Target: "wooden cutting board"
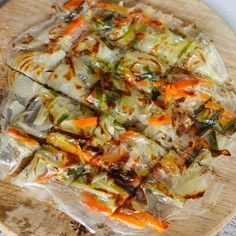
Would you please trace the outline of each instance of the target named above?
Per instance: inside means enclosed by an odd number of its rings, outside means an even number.
[[[0,181],[0,229],[4,231],[9,235],[23,235],[21,236],[34,235],[40,236],[49,235],[51,236],[58,235],[81,235],[79,225],[64,214],[60,212],[51,204],[36,200],[29,196],[18,188],[5,181]],[[220,164],[216,171],[218,175],[224,183],[224,187],[218,199],[216,206],[210,208],[207,212],[200,216],[193,216],[188,219],[171,222],[167,235],[172,236],[184,236],[215,235],[236,213],[236,147],[232,159],[228,160]],[[167,12],[172,12],[179,17],[193,22],[214,41],[216,46],[221,54],[227,67],[231,79],[236,78],[236,37],[229,27],[224,23],[222,19],[200,0],[146,0],[145,2],[150,3]],[[42,0],[38,1],[28,0],[11,0],[0,9],[0,88],[5,84],[4,70],[5,52],[10,41],[19,34],[25,30],[49,17],[51,13],[50,6],[53,0]]]

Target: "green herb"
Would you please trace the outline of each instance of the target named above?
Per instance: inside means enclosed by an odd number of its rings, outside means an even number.
[[[120,76],[118,72],[119,67],[120,65],[120,61],[117,61],[114,66],[112,72],[112,77],[115,78],[120,78]]]
[[[80,13],[83,9],[83,5],[80,6],[75,8],[74,11],[75,13],[80,14]]]
[[[73,169],[69,169],[67,173],[68,176],[72,175],[76,178],[77,178],[89,172],[85,169],[85,166],[81,165],[77,166],[79,167]]]
[[[89,74],[95,74],[95,71],[93,66],[91,62],[92,61],[87,62],[86,64],[88,71]]]
[[[181,51],[179,56],[179,60],[181,60],[183,57],[188,51],[191,47],[193,42],[195,42],[191,39],[187,39],[186,42],[186,44]]]
[[[212,116],[208,118],[209,117],[205,117],[208,116],[208,114],[206,114],[207,111],[209,111],[205,109],[205,110],[198,115],[197,120],[202,123],[206,125],[207,126],[215,126],[217,122],[218,118],[218,114],[219,115],[217,111],[213,111],[211,112],[213,113],[209,114],[210,115]]]
[[[196,148],[192,154],[185,160],[185,165],[188,169],[190,167],[196,158],[200,155],[203,150],[201,147],[197,147],[199,148]]]
[[[144,70],[146,71],[142,74],[138,76],[137,76],[135,80],[138,81],[140,81],[146,79],[150,82],[155,82],[156,80],[157,73],[152,71],[151,70],[149,67],[150,66],[145,66]]]
[[[129,44],[129,47],[134,48],[135,45],[139,42],[140,42],[141,39],[139,38],[135,38],[131,40]]]
[[[194,117],[196,117],[201,113],[203,112],[205,108],[205,104],[203,104],[200,106],[195,110],[194,109],[193,115],[194,113]]]
[[[56,123],[59,124],[64,120],[67,118],[68,118],[69,114],[61,114],[61,116],[57,119]]]
[[[107,38],[104,37],[100,39],[104,42],[104,43],[109,49],[113,50],[115,47]]]
[[[218,151],[219,149],[218,143],[215,131],[212,129],[208,131],[205,135],[205,137],[209,144],[212,150],[214,150]]]
[[[106,34],[105,35],[111,31],[113,27],[113,15],[108,15],[107,17],[102,20],[96,20],[95,24],[96,28],[102,32],[102,34]]]
[[[210,128],[211,130],[211,126],[207,126],[203,123],[200,123],[199,121],[198,126],[203,126],[199,129],[198,130],[196,134],[196,135],[201,137],[202,136],[207,133]]]
[[[109,93],[108,95],[107,93],[106,100],[108,106],[112,106],[115,102],[117,100],[117,96],[113,93]]]
[[[133,35],[136,31],[137,27],[137,23],[135,23],[131,25],[126,33],[123,35],[122,40],[126,42],[129,42],[133,37]]]
[[[74,20],[76,16],[72,13],[71,13],[64,18],[65,23],[69,23],[73,21]]]

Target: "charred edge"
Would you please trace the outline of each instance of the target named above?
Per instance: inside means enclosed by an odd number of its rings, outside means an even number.
[[[199,193],[185,195],[184,198],[188,200],[189,199],[198,199],[202,197],[203,197],[203,196],[205,192],[206,191],[201,191],[203,192],[197,192]]]
[[[200,155],[203,150],[201,147],[197,147],[193,152],[185,161],[185,163],[184,163],[187,168],[189,168],[196,158]]]

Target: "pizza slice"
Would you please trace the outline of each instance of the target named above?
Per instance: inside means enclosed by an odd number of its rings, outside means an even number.
[[[32,156],[37,149],[39,149],[40,145],[39,144],[36,140],[25,134],[20,130],[15,128],[15,127],[8,126],[5,132],[1,133],[1,138],[0,143],[1,141],[0,150],[0,162],[1,166],[0,170],[0,178],[2,179],[11,174],[12,174],[18,169],[22,162],[26,162],[29,161]]]
[[[195,28],[192,24],[185,24],[184,22],[169,15],[159,12],[144,4],[139,5],[130,8],[113,4],[109,4],[97,3],[95,7],[90,10],[93,12],[93,27],[102,37],[106,37],[111,44],[128,49],[132,48],[139,51],[147,53],[156,57],[170,66],[177,66],[210,78],[221,83],[227,79],[227,73],[221,57],[209,39]]]

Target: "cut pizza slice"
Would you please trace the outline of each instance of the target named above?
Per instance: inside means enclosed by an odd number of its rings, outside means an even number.
[[[185,206],[188,200],[199,199],[203,197],[207,189],[215,180],[209,168],[213,160],[210,152],[206,150],[202,149],[201,152],[198,150],[194,150],[192,154],[189,155],[189,159],[184,158],[172,150],[166,155],[160,161],[149,175],[142,183],[139,191],[137,191],[135,196],[126,203],[126,208],[128,207],[134,211],[148,211],[157,216],[167,217],[174,211],[178,212],[183,206]],[[191,159],[191,163],[187,161]]]
[[[121,187],[115,184],[114,180],[105,172],[100,170],[99,169],[88,164],[82,164],[78,156],[55,148],[49,145],[43,145],[36,153],[34,158],[28,166],[18,175],[14,181],[16,184],[25,186],[36,183],[45,185],[56,182],[66,186],[70,186],[75,191],[81,192],[81,199],[79,199],[80,203],[85,204],[98,211],[108,214],[110,214],[116,210],[130,195]]]
[[[46,84],[47,79],[48,75],[47,73],[54,69],[62,59],[64,59],[67,51],[72,47],[73,43],[77,40],[80,35],[85,29],[86,17],[80,14],[76,19],[69,23],[66,23],[64,18],[60,18],[59,22],[53,23],[53,26],[48,27],[45,31],[41,32],[35,40],[32,39],[32,43],[34,46],[34,40],[39,41],[39,45],[37,47],[31,46],[31,42],[26,42],[26,46],[22,50],[22,46],[20,42],[14,44],[17,49],[18,44],[20,48],[13,51],[9,57],[8,61],[8,65],[15,70],[21,72],[27,76],[38,82],[42,84]],[[52,34],[52,37],[49,35]]]
[[[120,184],[117,180],[108,173],[100,168],[88,163],[81,163],[81,159],[75,150],[75,143],[70,142],[71,147],[59,144],[58,147],[64,149],[64,151],[57,149],[53,146],[47,145],[42,146],[36,153],[34,158],[28,166],[14,179],[14,183],[20,186],[28,188],[35,186],[40,186],[49,191],[52,195],[58,192],[58,195],[53,199],[57,199],[58,203],[62,200],[60,191],[63,192],[63,188],[68,188],[72,189],[67,191],[70,196],[72,192],[75,194],[77,204],[87,205],[94,211],[108,215],[114,220],[115,219],[133,227],[141,228],[148,227],[154,228],[155,230],[162,231],[166,230],[167,224],[147,213],[143,212],[136,212],[131,216],[125,214],[120,207],[123,206],[130,196],[130,194],[125,186]],[[74,204],[72,199],[68,202],[64,202],[66,209],[70,209],[70,204]],[[77,219],[81,217],[83,220],[83,215],[80,216],[78,211],[77,214]],[[53,145],[58,144],[58,142],[53,141]],[[148,223],[147,219],[152,219],[152,221]],[[65,152],[66,149],[71,152]],[[61,137],[57,140],[62,140]],[[76,147],[79,147],[77,142]]]
[[[20,130],[9,126],[4,133],[1,133],[0,148],[0,162],[1,166],[0,170],[0,179],[4,178],[8,175],[14,173],[18,168],[22,162],[26,161],[27,163],[33,154],[40,146],[38,142],[32,138],[25,134]]]
[[[199,74],[221,83],[227,79],[227,73],[223,62],[212,42],[204,35],[199,31],[197,31],[193,25],[189,24],[186,26],[183,21],[175,18],[173,16],[158,12],[143,4],[132,8],[124,7],[113,4],[102,4],[98,3],[92,10],[94,16],[93,19],[93,29],[101,34],[101,36],[107,38],[111,44],[121,47],[132,48],[152,55],[158,58],[163,62],[171,66],[177,66]]]
[[[89,124],[85,127],[79,127],[79,119],[85,119],[87,118],[96,117],[93,112],[85,107],[80,105],[73,100],[53,91],[53,90],[46,88],[20,73],[9,70],[8,77],[8,89],[10,93],[15,95],[9,95],[6,99],[8,106],[5,106],[4,111],[5,117],[3,120],[3,127],[8,125],[10,123],[22,129],[26,132],[36,137],[44,139],[51,130],[52,128],[61,127],[62,130],[69,131],[79,134],[79,130],[87,132],[87,135],[90,131]],[[28,85],[31,85],[31,89],[26,89]],[[96,125],[94,124],[90,126],[90,127]]]
[[[99,37],[94,34],[87,34],[81,36],[73,45],[72,49],[61,63],[53,70],[47,74],[48,76],[46,83],[49,87],[66,95],[78,101],[82,101],[89,92],[92,87],[95,86],[96,82],[102,79],[102,75],[107,72],[111,71],[113,65],[118,55],[118,50],[111,50]]]

